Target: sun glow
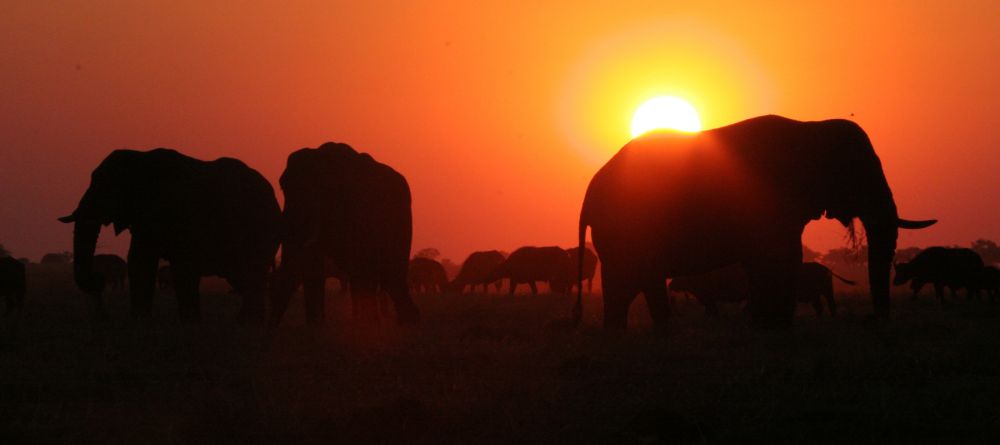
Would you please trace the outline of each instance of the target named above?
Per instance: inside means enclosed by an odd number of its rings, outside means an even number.
[[[671,96],[658,96],[646,101],[635,111],[631,124],[631,137],[636,137],[653,130],[669,129],[685,132],[696,132],[701,130],[701,123],[697,112],[693,106],[685,100]]]

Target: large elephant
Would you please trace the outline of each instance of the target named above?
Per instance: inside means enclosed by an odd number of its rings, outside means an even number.
[[[769,115],[694,134],[655,131],[629,142],[593,176],[585,195],[579,223],[579,246],[583,246],[588,225],[592,230],[593,242],[601,262],[604,305],[604,326],[610,328],[625,329],[628,309],[638,292],[643,292],[655,325],[664,326],[669,312],[665,278],[705,272],[731,264],[742,264],[749,275],[751,323],[759,327],[791,326],[795,304],[795,281],[802,258],[801,233],[808,222],[826,215],[852,229],[855,217],[862,221],[869,247],[869,272],[875,319],[887,319],[890,311],[889,276],[899,228],[923,228],[936,221],[909,221],[898,218],[896,205],[879,160],[866,133],[854,122],[843,120],[805,122]],[[573,314],[579,321],[582,311],[581,291]]]
[[[305,148],[289,154],[286,168],[280,178],[280,184],[286,198],[283,218],[282,261],[275,277],[275,284],[272,290],[272,327],[277,325],[286,309],[291,295],[299,285],[303,284],[307,322],[314,324],[322,323],[324,316],[324,260],[330,260],[347,275],[356,317],[374,323],[379,319],[375,293],[380,290],[387,293],[393,301],[398,323],[416,323],[419,319],[419,312],[409,295],[407,276],[412,235],[411,198],[408,183],[402,175],[364,153],[359,153],[347,144],[326,143],[316,149]]]
[[[80,289],[92,295],[98,315],[103,316],[99,298],[105,282],[93,273],[94,252],[101,225],[113,224],[116,235],[127,229],[132,233],[128,261],[129,285],[133,315],[143,317],[151,316],[152,300],[160,257],[170,263],[180,317],[189,320],[200,318],[199,283],[202,276],[215,275],[225,278],[243,297],[240,319],[263,319],[268,271],[273,265],[278,245],[281,213],[273,189],[265,178],[239,160],[228,158],[206,161],[195,159],[170,149],[159,148],[149,151],[115,150],[92,172],[90,185],[72,214],[59,220],[74,223],[74,265],[76,283]]]
[[[455,279],[449,284],[450,290],[459,293],[463,293],[466,285],[470,286],[470,293],[474,293],[477,285],[482,285],[484,294],[488,292],[488,288],[490,284],[494,284],[497,291],[501,289],[501,280],[491,277],[496,268],[502,264],[506,258],[500,251],[494,250],[488,251],[478,251],[471,253],[463,263]]]

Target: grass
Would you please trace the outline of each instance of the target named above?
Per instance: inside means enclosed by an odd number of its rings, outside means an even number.
[[[417,295],[425,320],[418,328],[358,327],[350,320],[348,299],[330,294],[325,328],[304,327],[302,306],[293,306],[277,336],[269,340],[234,323],[239,301],[219,286],[206,285],[202,324],[177,324],[172,295],[158,295],[153,322],[142,324],[130,319],[124,294],[108,295],[112,322],[102,331],[91,328],[85,298],[73,288],[68,273],[33,272],[24,314],[0,322],[0,437],[3,442],[280,443],[462,443],[622,443],[864,443],[963,442],[995,443],[1000,437],[1000,304],[961,301],[942,307],[932,298],[896,297],[893,323],[872,329],[862,321],[871,308],[862,294],[841,294],[839,317],[816,318],[809,306],[801,305],[795,330],[761,333],[748,328],[738,307],[722,306],[722,318],[709,320],[695,303],[680,301],[672,324],[664,333],[652,330],[641,298],[634,305],[629,333],[612,335],[599,329],[600,298],[588,298],[583,329],[566,329],[552,322],[568,315],[573,299],[556,295]]]

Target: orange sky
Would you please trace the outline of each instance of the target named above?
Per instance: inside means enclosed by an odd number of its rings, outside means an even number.
[[[89,180],[89,173],[111,149],[171,147],[198,158],[240,157],[276,184],[288,152],[327,141],[344,141],[396,168],[408,178],[413,193],[414,250],[432,245],[457,261],[473,250],[573,243],[584,189],[594,171],[628,140],[631,113],[645,98],[668,93],[686,98],[698,108],[706,129],[769,112],[799,119],[853,118],[870,133],[904,217],[941,219],[932,229],[901,234],[900,245],[965,244],[978,237],[1000,239],[1000,206],[996,202],[1000,112],[1000,8],[995,1],[934,2],[942,5],[871,6],[870,2],[836,2],[830,9],[779,2],[618,2],[507,2],[489,7],[476,2],[282,2],[283,6],[205,6],[211,2],[53,1],[5,1],[0,26],[0,242],[16,254],[37,260],[44,252],[70,250],[72,229],[54,219],[73,210]],[[827,222],[808,227],[805,242],[822,250],[842,244],[844,231]],[[106,251],[123,252],[125,243],[106,232],[99,245]]]

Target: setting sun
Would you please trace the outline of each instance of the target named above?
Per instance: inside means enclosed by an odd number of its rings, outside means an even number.
[[[668,129],[686,132],[696,132],[701,130],[701,123],[697,112],[693,106],[685,100],[671,96],[659,96],[646,101],[635,111],[631,124],[631,137],[637,137],[651,130]]]

